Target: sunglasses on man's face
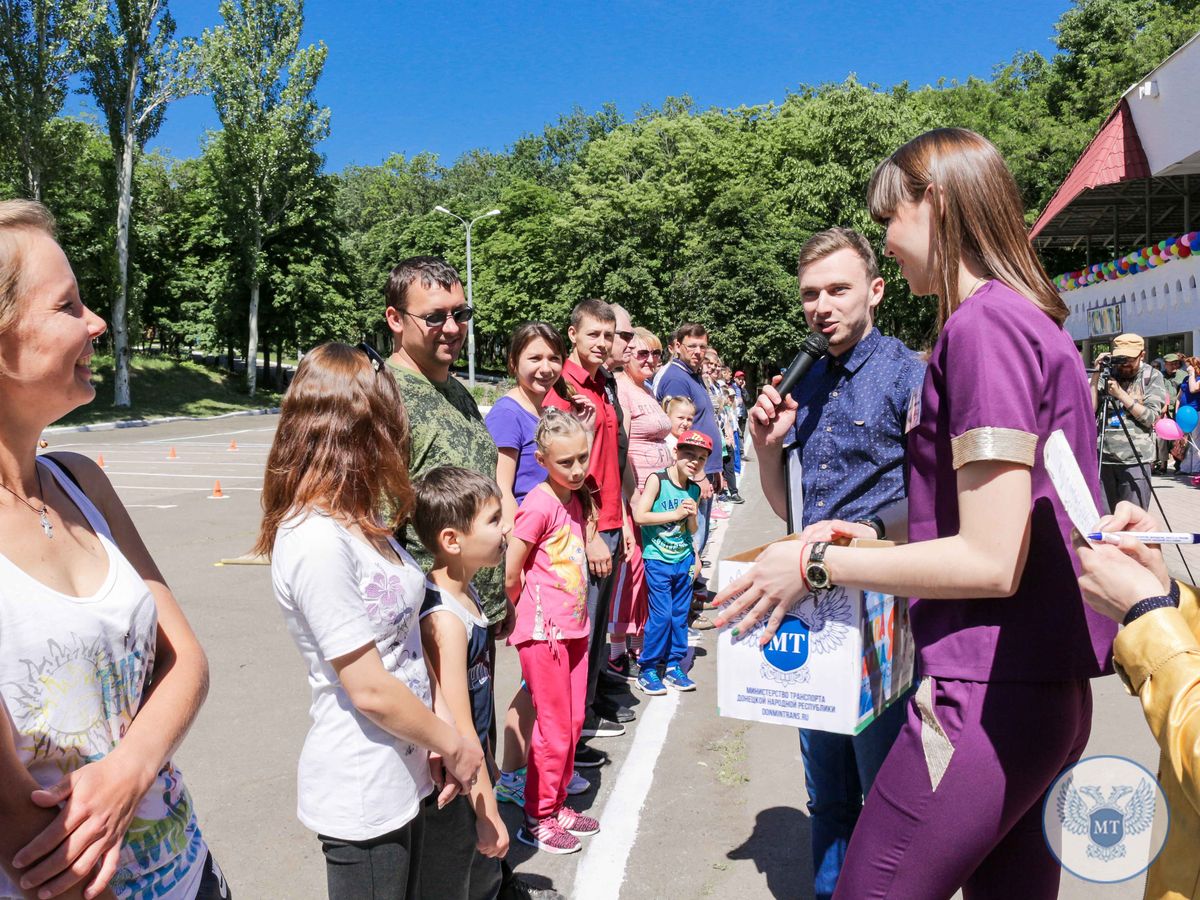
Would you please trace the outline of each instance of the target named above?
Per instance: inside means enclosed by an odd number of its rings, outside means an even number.
[[[421,316],[405,311],[405,315],[425,323],[427,327],[435,329],[443,327],[448,319],[452,317],[457,324],[465,324],[473,318],[473,308],[469,306],[464,306],[450,312],[440,311]]]
[[[615,331],[616,335],[620,338],[627,343],[632,340],[635,335],[634,331]]]
[[[356,345],[356,349],[364,353],[367,357],[373,369],[378,373],[385,371],[386,363],[383,357],[369,344],[365,342],[361,342]]]
[[[655,359],[661,359],[662,354],[661,350],[640,349],[634,353],[634,358],[643,362],[652,357]]]

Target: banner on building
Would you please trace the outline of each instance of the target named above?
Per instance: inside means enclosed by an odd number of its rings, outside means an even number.
[[[1093,338],[1115,335],[1121,333],[1121,305],[1117,303],[1088,310],[1089,336]]]

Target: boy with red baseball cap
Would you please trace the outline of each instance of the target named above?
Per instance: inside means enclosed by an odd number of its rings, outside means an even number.
[[[634,521],[640,526],[650,609],[644,632],[638,688],[648,695],[665,695],[668,686],[680,691],[693,691],[696,685],[681,668],[687,649],[687,622],[692,600],[692,571],[695,561],[692,536],[698,528],[697,514],[701,488],[694,479],[702,478],[706,461],[713,448],[711,437],[695,430],[687,430],[679,437],[676,448],[676,462],[670,467],[648,476],[633,513]],[[664,675],[659,671],[665,665]]]

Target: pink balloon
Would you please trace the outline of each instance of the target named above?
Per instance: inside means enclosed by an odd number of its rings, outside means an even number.
[[[1172,419],[1162,418],[1155,425],[1155,431],[1159,438],[1168,441],[1174,441],[1186,437],[1178,423]]]

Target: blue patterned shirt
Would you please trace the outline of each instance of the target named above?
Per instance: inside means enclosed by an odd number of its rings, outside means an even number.
[[[843,356],[820,359],[792,392],[799,405],[796,422],[784,443],[790,458],[802,466],[803,516],[798,528],[824,519],[861,520],[874,515],[905,496],[905,433],[910,404],[918,403],[925,373],[925,363],[900,341],[873,329]]]

